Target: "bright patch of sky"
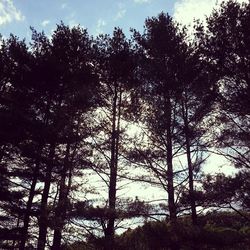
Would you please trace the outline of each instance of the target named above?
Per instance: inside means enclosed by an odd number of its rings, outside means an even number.
[[[179,1],[174,1],[173,14],[174,18],[180,23],[187,25],[188,25],[192,24],[195,19],[205,20],[206,16],[208,16],[212,13],[213,9],[218,7],[224,0],[198,0],[200,1],[194,0],[177,0]],[[242,2],[246,2],[249,0],[238,0],[237,2],[244,3]],[[224,1],[227,2],[227,0]]]
[[[1,0],[0,3],[0,26],[10,23],[13,21],[23,21],[25,17],[22,15],[21,11],[20,11],[17,9],[16,8],[11,0]]]

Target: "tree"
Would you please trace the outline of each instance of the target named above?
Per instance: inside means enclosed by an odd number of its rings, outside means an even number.
[[[180,125],[180,131],[179,135],[180,144],[183,144],[185,152],[188,171],[188,188],[190,204],[192,215],[193,226],[197,224],[197,219],[194,183],[195,177],[199,172],[201,165],[204,161],[203,154],[211,144],[205,138],[210,131],[207,122],[209,115],[213,109],[217,95],[217,90],[215,85],[215,81],[212,75],[209,74],[207,69],[208,67],[207,63],[202,59],[200,57],[199,49],[190,44],[183,55],[182,61],[179,65],[180,70],[179,75],[179,80],[182,84],[180,97],[181,117],[182,121]],[[194,155],[196,155],[196,159],[194,160]]]
[[[213,176],[208,174],[204,179],[202,183],[203,189],[203,193],[199,200],[200,204],[206,208],[212,207],[217,209],[218,208],[226,210],[230,209],[237,213],[249,222],[250,222],[249,216],[247,212],[250,208],[250,202],[249,196],[250,198],[249,189],[249,172],[246,171],[237,173],[235,176],[225,176],[225,174],[218,174]]]
[[[59,196],[55,211],[55,221],[53,248],[56,249],[60,248],[63,227],[65,223],[65,218],[68,206],[68,200],[72,171],[72,164],[79,141],[86,135],[78,133],[84,130],[79,131],[79,124],[84,124],[81,120],[83,116],[90,108],[94,106],[98,95],[97,88],[98,78],[94,73],[91,61],[91,42],[86,30],[82,30],[79,26],[71,29],[63,24],[59,24],[54,32],[51,43],[44,35],[33,31],[33,49],[36,60],[36,66],[34,70],[39,77],[35,79],[36,83],[36,88],[40,95],[40,99],[37,104],[37,112],[40,117],[44,117],[44,132],[43,136],[46,147],[46,155],[44,167],[41,171],[42,177],[44,184],[38,222],[39,222],[39,228],[38,249],[44,249],[46,240],[47,228],[49,224],[49,209],[48,202],[51,185],[54,180],[55,174],[59,172]],[[69,178],[68,185],[66,178]]]
[[[200,29],[201,38],[201,42],[203,49],[203,56],[210,64],[210,74],[217,75],[217,83],[219,90],[217,117],[220,124],[216,125],[221,127],[216,134],[218,144],[219,152],[233,162],[235,166],[242,168],[249,168],[249,107],[250,80],[249,79],[249,30],[247,25],[250,19],[250,5],[245,3],[241,4],[234,1],[230,1],[221,5],[219,9],[215,10],[207,20],[207,30]]]
[[[175,187],[174,183],[178,174],[182,172],[174,168],[174,157],[178,156],[183,146],[183,142],[180,142],[179,133],[180,135],[180,124],[182,117],[180,102],[184,84],[183,80],[182,63],[187,52],[187,45],[185,41],[185,33],[172,19],[169,15],[162,13],[157,17],[148,18],[145,23],[145,30],[143,36],[135,31],[134,37],[143,55],[142,63],[143,77],[143,97],[146,103],[144,107],[142,121],[147,125],[147,136],[151,145],[146,149],[141,149],[137,152],[157,177],[168,194],[168,206],[170,221],[173,227],[173,234],[177,218],[177,209],[175,195]],[[172,244],[172,249],[178,249],[178,243],[173,241]]]
[[[147,101],[145,113],[143,118],[147,125],[149,130],[150,138],[152,141],[152,145],[157,150],[153,153],[145,152],[149,158],[156,157],[157,165],[167,164],[167,170],[161,169],[155,169],[156,174],[162,178],[167,184],[166,189],[168,193],[168,202],[170,217],[172,224],[176,219],[177,211],[174,194],[174,178],[173,157],[175,153],[173,149],[177,142],[175,137],[178,120],[177,115],[178,109],[176,105],[180,94],[181,86],[176,76],[178,67],[185,49],[184,35],[169,15],[161,14],[156,18],[147,19],[145,23],[146,28],[143,35],[135,32],[135,39],[143,52],[144,56],[143,60],[144,74],[144,84],[142,88],[144,89],[144,97]]]
[[[25,155],[21,148],[21,144],[26,140],[28,140],[31,126],[32,115],[33,113],[30,88],[31,86],[30,67],[32,63],[32,56],[27,47],[24,41],[20,41],[18,38],[11,35],[10,38],[3,42],[1,49],[2,52],[1,59],[4,64],[4,66],[1,77],[1,136],[1,151],[2,155],[1,160],[1,164],[5,171],[5,183],[9,183],[7,187],[6,193],[9,197],[7,206],[8,210],[13,206],[16,198],[10,196],[12,187],[25,195],[24,189],[25,185],[19,185],[14,178],[20,178],[21,181],[28,173],[24,174],[25,170],[23,170],[17,166],[23,165],[21,166],[29,169],[31,163],[27,163],[21,164],[22,160]],[[19,196],[19,200],[16,203],[15,208],[18,218],[19,238],[23,236],[23,230],[20,230],[20,225],[19,225],[23,215],[23,203],[21,200],[22,196]]]
[[[117,205],[117,183],[118,173],[122,171],[121,154],[123,139],[122,134],[124,126],[124,121],[122,120],[127,109],[127,106],[130,102],[131,89],[133,88],[133,74],[135,66],[131,42],[127,40],[121,29],[115,28],[112,37],[106,35],[98,37],[96,43],[98,72],[99,70],[101,85],[101,102],[99,110],[99,118],[98,133],[103,133],[101,140],[98,136],[94,139],[97,152],[97,159],[102,159],[102,162],[98,161],[93,163],[96,167],[100,174],[105,174],[107,179],[103,178],[108,188],[108,197],[107,201],[108,217],[106,225],[104,223],[105,245],[105,249],[113,250],[114,246],[115,222],[117,215],[116,211]]]
[[[62,117],[62,128],[59,132],[60,144],[65,147],[64,157],[60,173],[59,191],[58,204],[55,211],[56,225],[54,233],[53,249],[59,249],[61,241],[63,227],[65,223],[65,219],[67,210],[68,196],[69,195],[71,178],[74,159],[76,154],[77,146],[88,134],[84,131],[83,122],[82,120],[85,114],[97,106],[98,94],[98,78],[94,71],[92,55],[91,40],[88,35],[87,31],[77,27],[70,29],[66,26],[60,25],[54,33],[52,40],[52,56],[55,60],[54,63],[59,66],[56,72],[58,81],[62,84],[61,97],[64,103],[62,109],[64,113],[64,117]],[[68,174],[68,184],[65,183]],[[84,147],[84,143],[80,145]]]

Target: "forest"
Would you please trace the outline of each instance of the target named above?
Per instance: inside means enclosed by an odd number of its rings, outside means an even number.
[[[143,250],[172,249],[249,249],[250,241],[250,3],[240,3],[231,0],[221,4],[204,22],[196,20],[192,32],[178,23],[168,14],[162,12],[158,16],[146,18],[142,32],[132,28],[129,39],[120,28],[114,28],[113,34],[102,34],[95,37],[89,35],[87,30],[80,26],[70,27],[61,22],[50,37],[32,28],[32,37],[29,43],[12,34],[0,41],[0,239],[0,249],[52,249]],[[216,155],[236,171],[232,174],[222,173],[213,174],[202,171],[211,155]],[[138,186],[151,188],[165,195],[162,199],[152,201],[143,199],[137,191]],[[127,194],[127,186],[132,187],[134,196]]]

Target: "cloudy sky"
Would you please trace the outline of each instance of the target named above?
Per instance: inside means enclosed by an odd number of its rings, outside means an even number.
[[[0,34],[8,37],[11,32],[19,37],[29,39],[30,35],[30,25],[39,31],[44,30],[47,35],[50,35],[56,25],[61,21],[71,26],[79,24],[87,29],[91,35],[96,35],[99,33],[111,33],[115,25],[123,28],[124,32],[128,33],[130,27],[142,30],[145,18],[157,15],[162,11],[174,16],[179,22],[188,23],[192,21],[194,17],[199,18],[203,18],[205,14],[209,14],[214,6],[216,2],[222,2],[219,0],[133,0],[39,0],[0,0]]]

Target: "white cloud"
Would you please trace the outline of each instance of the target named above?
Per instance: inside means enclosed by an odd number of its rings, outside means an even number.
[[[177,1],[174,6],[174,18],[179,22],[185,25],[192,24],[194,19],[199,19],[204,20],[206,16],[210,14],[215,6],[217,1],[215,0],[200,0],[198,4],[196,0],[180,0],[182,1]]]
[[[180,23],[187,25],[192,24],[195,18],[196,19],[205,20],[206,16],[209,16],[214,8],[222,3],[223,0],[198,0],[200,1],[194,0],[179,0],[175,3],[174,8],[174,19]],[[238,2],[247,2],[247,0],[238,0]]]
[[[134,0],[135,3],[140,4],[144,3],[148,3],[152,0]]]
[[[116,14],[114,18],[114,20],[116,20],[120,19],[124,17],[126,13],[126,9],[123,4],[119,3],[118,5],[118,9],[119,8],[117,13]]]
[[[40,24],[44,27],[47,26],[50,22],[50,20],[45,20]]]
[[[22,14],[20,10],[17,10],[15,6],[14,5],[12,0],[1,0],[0,5],[0,25],[4,25],[4,24],[12,22],[13,20],[17,21],[21,21],[25,19],[25,18]]]
[[[65,9],[67,7],[67,3],[63,3],[61,6],[62,9]]]
[[[123,18],[126,12],[126,9],[121,9],[123,10],[119,10],[117,13],[116,17],[115,18],[116,20],[119,19]]]
[[[106,26],[106,21],[100,18],[101,19],[98,19],[95,32],[96,34],[97,35],[103,33],[104,33],[103,28],[104,27]]]

